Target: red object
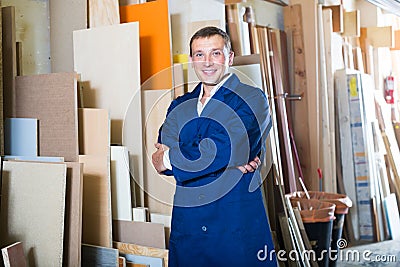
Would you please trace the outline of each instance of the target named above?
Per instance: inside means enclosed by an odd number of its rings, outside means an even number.
[[[385,82],[385,99],[388,104],[394,104],[394,77],[390,75],[391,76],[386,77]]]

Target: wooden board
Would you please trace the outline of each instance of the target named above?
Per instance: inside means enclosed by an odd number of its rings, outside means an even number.
[[[390,48],[394,46],[394,38],[393,27],[391,26],[388,26],[384,27],[367,27],[366,32],[366,37],[374,48],[383,47],[388,47]]]
[[[145,178],[143,186],[145,193],[145,201],[144,206],[149,208],[151,211],[161,213],[168,214],[172,214],[172,207],[173,197],[175,190],[175,179],[171,176],[159,175],[154,168],[151,161],[151,156],[156,150],[154,145],[157,141],[158,131],[165,119],[167,110],[172,100],[172,98],[170,90],[144,90],[142,93],[143,107],[144,139],[144,151],[145,155],[144,159],[145,173]]]
[[[168,250],[162,249],[153,248],[134,244],[130,244],[118,242],[113,242],[113,247],[118,249],[120,253],[129,254],[141,255],[146,256],[156,257],[163,258],[164,260],[165,267],[168,267]]]
[[[78,108],[79,136],[79,154],[84,155],[108,155],[110,151],[109,144],[110,146],[110,128],[109,115],[107,109],[82,108]]]
[[[81,265],[81,250],[82,228],[82,210],[83,188],[83,164],[75,162],[67,162],[67,179],[66,184],[65,223],[64,246],[63,266],[67,266],[72,267]]]
[[[328,10],[328,9],[332,10],[332,31],[335,32],[339,32],[339,33],[343,32],[343,14],[344,12],[343,7],[340,3],[339,5],[325,6],[323,8],[324,10]]]
[[[0,36],[0,62],[0,154],[4,154],[4,131],[3,127],[4,111],[4,96],[3,91],[4,93],[3,82],[3,58],[2,37],[2,33]],[[3,33],[2,26],[2,15],[0,11],[0,28]],[[1,4],[1,0],[0,1],[0,6]]]
[[[119,5],[118,0],[88,0],[88,10],[89,8],[88,16],[89,28],[118,24],[120,23],[119,9]]]
[[[62,157],[50,157],[32,156],[34,157],[28,156],[3,156],[4,160],[10,160],[27,161],[46,162],[56,162],[61,163],[59,162],[64,162],[64,158]]]
[[[4,248],[2,248],[2,252],[4,265],[6,267],[25,267],[26,265],[25,254],[24,256],[23,246],[22,242],[17,242],[15,243],[10,245]]]
[[[126,260],[132,263],[137,264],[148,265],[152,267],[165,267],[164,260],[161,258],[146,256],[139,255],[125,254],[120,254],[126,258]]]
[[[2,12],[2,57],[3,61],[2,65],[3,71],[2,75],[3,79],[3,96],[4,114],[4,118],[11,117],[15,117],[15,77],[17,74],[16,47],[16,35],[15,12],[15,6],[10,6],[1,8]]]
[[[129,163],[129,156],[127,148],[123,146],[111,146],[111,186],[112,220],[121,220],[132,221],[132,215],[131,192],[130,178]]]
[[[122,221],[113,220],[113,240],[119,242],[128,243],[157,248],[165,249],[165,241],[164,226],[163,224],[146,222]]]
[[[140,41],[140,60],[142,63],[140,66],[140,79],[144,89],[171,89],[173,85],[172,80],[172,63],[171,50],[170,27],[170,22],[168,8],[168,0],[158,0],[141,4],[125,6],[120,6],[120,11],[121,23],[138,21],[140,25],[139,31]]]
[[[134,95],[138,93],[140,89],[140,81],[139,74],[140,70],[139,51],[139,27],[138,23],[127,23],[129,24],[106,26],[102,27],[76,31],[73,32],[74,51],[74,68],[81,76],[83,99],[84,107],[89,108],[99,108],[108,110],[111,121],[111,144],[122,144],[122,128],[127,109]],[[102,64],[96,64],[100,58],[102,59]],[[117,69],[115,66],[121,66]],[[115,43],[119,44],[117,47]]]
[[[27,260],[29,266],[62,266],[64,226],[66,181],[66,165],[62,163],[57,164],[53,163],[11,162],[3,162],[2,179],[1,222],[0,232],[2,237],[1,241],[2,245],[23,240],[24,250],[26,254]]]
[[[39,156],[57,156],[64,157],[66,161],[76,162],[78,159],[78,136],[77,87],[76,73],[54,73],[50,74],[46,74],[27,76],[16,76],[16,116],[24,118],[35,118],[39,120]]]
[[[4,126],[4,135],[5,145],[4,149],[5,155],[22,156],[38,156],[38,119],[22,118],[6,118]]]
[[[118,266],[118,262],[119,254],[117,249],[110,248],[106,247],[94,246],[92,245],[82,244],[82,266],[97,266],[114,267]]]
[[[49,0],[50,20],[50,44],[51,66],[51,72],[72,72],[74,69],[73,43],[72,34],[73,31],[87,28],[87,17],[88,11],[87,4],[87,0],[76,0],[72,1],[58,0]]]
[[[344,12],[343,16],[344,18],[344,23],[342,36],[351,37],[359,37],[360,35],[360,11],[358,10],[348,12]]]
[[[82,243],[105,247],[111,247],[112,239],[112,227],[111,222],[112,218],[111,209],[110,167],[109,164],[109,157],[106,155],[79,155],[79,163],[84,163],[83,170],[83,200],[82,223]]]
[[[391,48],[391,50],[400,50],[400,30],[395,30],[394,33],[394,47]]]

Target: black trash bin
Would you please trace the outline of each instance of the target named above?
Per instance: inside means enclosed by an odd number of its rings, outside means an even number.
[[[327,267],[329,264],[329,256],[332,234],[333,222],[335,218],[334,214],[335,210],[335,204],[327,202],[323,202],[315,199],[289,198],[293,207],[298,207],[300,210],[301,217],[309,240],[312,248],[315,253],[317,262],[320,267]]]
[[[336,256],[337,258],[339,248],[337,244],[340,239],[341,239],[342,235],[345,216],[348,212],[349,208],[352,206],[352,202],[349,197],[343,194],[329,193],[325,192],[313,191],[308,191],[310,199],[316,199],[321,201],[326,202],[332,203],[336,205],[335,211],[335,215],[336,219],[333,221],[332,234],[332,238],[330,247],[331,249],[330,255],[329,266],[332,267],[336,266]],[[301,191],[290,194],[290,198],[297,199],[297,198],[304,199],[308,199],[305,193]]]

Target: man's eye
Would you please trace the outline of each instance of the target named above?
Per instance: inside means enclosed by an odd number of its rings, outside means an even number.
[[[220,56],[221,55],[221,51],[214,51],[213,54],[215,56]]]
[[[200,53],[196,53],[195,56],[196,57],[202,57],[204,55]]]

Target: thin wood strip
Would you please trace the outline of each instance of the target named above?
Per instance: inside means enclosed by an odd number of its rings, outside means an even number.
[[[142,246],[134,244],[131,244],[119,242],[113,242],[113,247],[119,250],[120,253],[139,255],[146,256],[163,258],[164,260],[165,267],[168,267],[168,250],[164,249],[160,249],[151,247]]]

